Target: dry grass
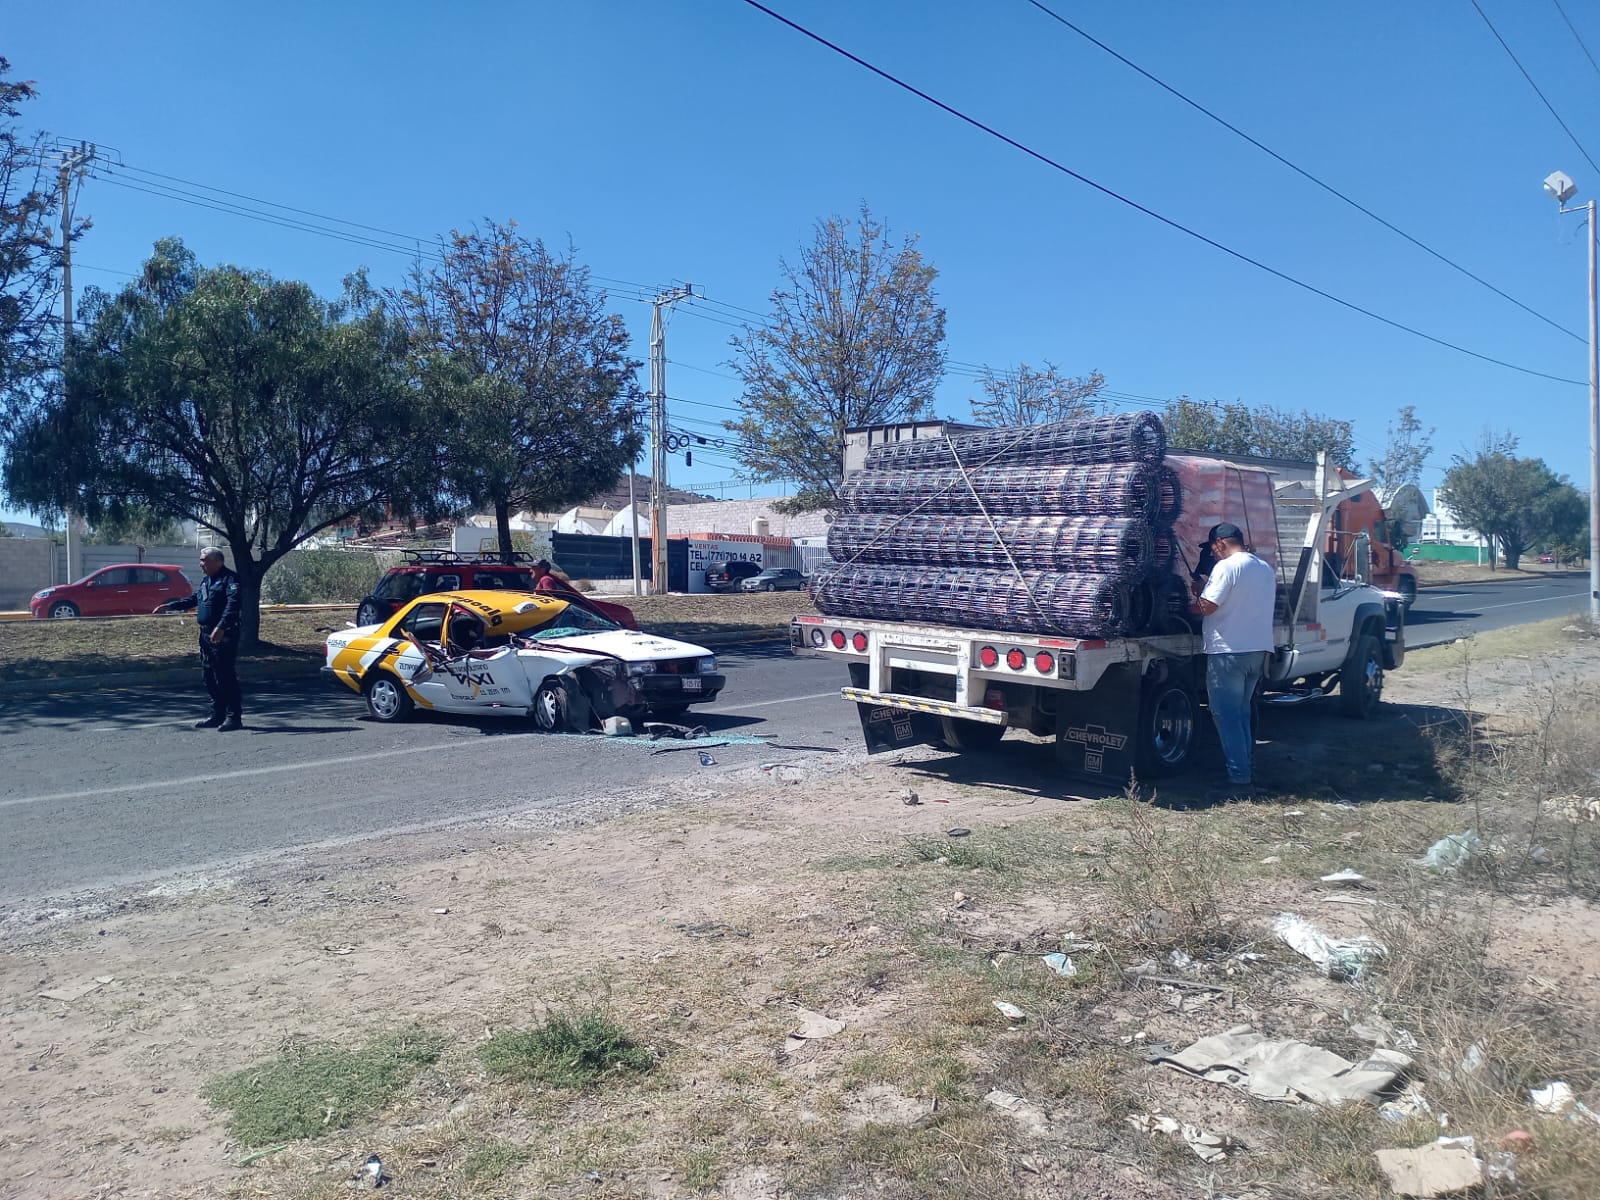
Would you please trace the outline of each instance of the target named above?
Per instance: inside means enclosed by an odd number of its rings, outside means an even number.
[[[177,616],[71,621],[0,621],[0,681],[76,676],[197,666],[196,629],[191,616]],[[815,611],[804,594],[790,593],[621,598],[635,612],[643,629],[691,641],[699,636],[747,629],[753,638],[785,635],[791,615]],[[322,653],[327,628],[338,628],[354,618],[353,611],[320,609],[307,611],[263,611],[261,622],[262,647],[250,661],[290,661]]]
[[[408,1197],[629,1197],[714,1195],[812,1200],[849,1196],[993,1200],[1270,1195],[1325,1200],[1384,1194],[1372,1151],[1438,1137],[1434,1118],[1391,1126],[1370,1107],[1272,1106],[1148,1062],[1149,1043],[1177,1044],[1242,1023],[1356,1055],[1350,1023],[1383,1019],[1418,1039],[1416,1074],[1432,1104],[1489,1151],[1512,1129],[1531,1129],[1540,1148],[1517,1165],[1520,1179],[1541,1200],[1587,1200],[1600,1173],[1600,1134],[1585,1125],[1537,1119],[1525,1089],[1562,1078],[1587,1098],[1600,1094],[1600,1034],[1591,1005],[1529,983],[1526,959],[1507,958],[1511,923],[1537,893],[1581,905],[1600,877],[1600,822],[1560,820],[1550,798],[1591,785],[1600,750],[1596,692],[1565,683],[1558,692],[1523,689],[1521,709],[1440,728],[1431,745],[1459,802],[1334,803],[1305,797],[1186,810],[1135,793],[1095,803],[1026,805],[996,786],[984,798],[941,784],[973,834],[953,839],[841,812],[774,833],[776,859],[750,852],[731,887],[716,883],[723,859],[692,863],[697,908],[749,936],[675,940],[590,960],[595,978],[577,977],[582,954],[540,956],[527,984],[456,1020],[441,1058],[381,1112],[251,1167],[232,1194],[319,1198],[346,1195],[349,1164],[377,1148]],[[1389,950],[1359,986],[1330,981],[1270,939],[1265,923],[1287,906],[1342,934],[1364,927]],[[767,792],[758,804],[674,810],[612,827],[660,845],[696,832],[783,824]],[[1216,1167],[1203,1165],[1178,1141],[1133,1132],[1126,1118],[1159,1109],[1232,1134],[1245,1146]],[[485,1032],[518,1026],[552,994],[605,997],[606,1019],[586,1031],[572,1021],[552,1040]],[[1428,875],[1412,862],[1438,837],[1473,824],[1500,850],[1455,876]],[[1369,877],[1362,907],[1329,906],[1317,876],[1348,866]],[[800,1005],[845,1021],[836,1037],[799,1046],[786,1042]],[[1037,1136],[983,1101],[992,1088],[1016,1094],[1050,1115]],[[544,1068],[551,1062],[596,1062],[600,1083],[572,1089]],[[1141,982],[1126,969],[1151,957],[1189,986]],[[515,895],[518,866],[510,856],[483,886]],[[1038,960],[1055,950],[1071,954],[1079,974],[1061,979]],[[606,1070],[606,1064],[643,1047],[652,1070]],[[921,1101],[920,1116],[892,1117],[885,1100]],[[993,1007],[1001,998],[1027,1014],[1014,1024]],[[886,767],[867,793],[892,796]],[[507,1073],[491,1069],[505,1049],[517,1052]]]
[[[1517,571],[1508,570],[1502,565],[1494,569],[1473,563],[1420,560],[1411,564],[1417,571],[1419,586],[1423,587],[1484,582],[1504,582],[1522,579],[1544,578],[1571,568],[1558,568],[1537,563],[1537,555],[1524,558]]]

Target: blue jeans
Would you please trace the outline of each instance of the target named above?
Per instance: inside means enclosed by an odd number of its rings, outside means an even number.
[[[1252,725],[1252,706],[1255,689],[1264,672],[1266,655],[1262,652],[1207,654],[1207,685],[1208,703],[1219,734],[1230,784],[1249,784],[1252,780],[1252,756],[1254,740]]]

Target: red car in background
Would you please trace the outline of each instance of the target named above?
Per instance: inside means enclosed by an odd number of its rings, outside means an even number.
[[[157,605],[169,600],[186,598],[194,592],[193,587],[178,564],[134,563],[112,565],[93,572],[74,583],[43,589],[30,600],[30,610],[34,618],[66,618],[148,614]]]

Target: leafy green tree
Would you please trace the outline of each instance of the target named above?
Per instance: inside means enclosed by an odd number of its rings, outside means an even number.
[[[56,385],[61,358],[61,323],[59,314],[61,250],[56,228],[59,196],[40,141],[22,136],[19,124],[24,105],[38,95],[32,83],[10,79],[11,64],[0,55],[0,438],[6,436],[19,412],[33,402],[40,390]],[[78,221],[70,231],[73,241],[80,237],[88,223]]]
[[[863,203],[856,222],[836,215],[818,223],[812,243],[801,247],[797,264],[779,260],[783,281],[771,295],[772,314],[766,325],[748,326],[730,341],[737,355],[731,365],[743,383],[742,418],[724,424],[739,436],[741,461],[757,481],[796,481],[800,490],[775,508],[791,513],[833,508],[842,478],[845,435],[848,428],[913,419],[927,413],[944,372],[945,311],[936,304],[933,285],[938,272],[922,258],[912,237],[895,244]]]
[[[1395,420],[1386,427],[1385,450],[1383,457],[1372,462],[1369,472],[1379,490],[1389,494],[1407,484],[1420,487],[1422,470],[1433,451],[1433,427],[1425,428],[1417,417],[1415,405],[1405,405],[1399,409]]]
[[[1512,435],[1487,433],[1473,458],[1456,455],[1441,487],[1441,497],[1461,523],[1490,541],[1492,566],[1497,549],[1509,570],[1517,570],[1521,556],[1544,539],[1559,538],[1561,533],[1573,533],[1584,503],[1582,495],[1540,459],[1515,457],[1517,439]]]
[[[260,584],[267,567],[319,531],[425,494],[430,466],[429,423],[408,380],[406,339],[359,276],[351,278],[341,301],[325,303],[306,285],[228,266],[203,269],[180,241],[160,241],[139,280],[114,295],[92,289],[82,308],[84,329],[74,339],[63,394],[45,397],[27,410],[5,453],[6,490],[15,502],[54,513],[70,507],[94,522],[124,520],[140,507],[187,517],[221,534],[232,550],[243,597],[242,646],[258,642]]]
[[[974,418],[980,423],[993,426],[1029,425],[1080,418],[1094,414],[1101,408],[1096,399],[1105,385],[1105,376],[1097,370],[1082,378],[1065,378],[1054,364],[1047,361],[1041,370],[1024,363],[1002,372],[986,366],[978,379],[984,395],[971,401]]]
[[[1211,451],[1223,454],[1245,455],[1313,462],[1320,451],[1327,451],[1334,465],[1353,467],[1355,460],[1353,422],[1304,411],[1297,413],[1268,406],[1249,407],[1241,402],[1210,404],[1181,395],[1167,404],[1162,415],[1170,446],[1175,450]]]
[[[183,532],[177,523],[146,505],[133,505],[116,514],[108,512],[92,526],[85,539],[85,544],[112,545],[132,545],[136,547],[141,562],[146,548],[152,545],[176,545],[184,540]]]
[[[453,233],[443,246],[443,264],[425,271],[418,267],[405,288],[388,293],[389,306],[409,330],[418,380],[445,413],[434,438],[448,502],[493,508],[501,555],[509,562],[514,550],[510,519],[518,510],[557,511],[614,486],[642,446],[635,421],[640,398],[636,375],[640,363],[628,356],[629,336],[621,315],[606,312],[606,294],[591,287],[588,268],[575,263],[571,252],[553,256],[541,241],[520,236],[514,223],[486,222],[482,229]]]

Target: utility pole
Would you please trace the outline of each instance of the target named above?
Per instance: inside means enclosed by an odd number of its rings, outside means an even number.
[[[651,483],[652,593],[664,594],[668,591],[667,568],[667,534],[666,505],[667,437],[665,375],[666,361],[663,310],[675,303],[693,296],[692,284],[666,290],[654,298],[650,339],[652,460]]]
[[[71,252],[72,236],[72,181],[80,177],[96,156],[96,146],[81,141],[76,148],[63,152],[58,176],[62,251],[62,370],[65,375],[74,325],[72,298]],[[76,515],[69,506],[65,513],[67,559],[67,583],[73,582],[82,575],[81,548],[75,527]]]
[[[631,548],[633,587],[633,594],[639,597],[642,593],[641,558],[639,535],[639,519],[637,511],[636,454],[629,465],[629,505],[631,525]],[[635,428],[637,424],[637,411],[635,408],[633,421]]]
[[[1600,309],[1597,305],[1597,245],[1596,202],[1588,201],[1589,264],[1589,379],[1590,535],[1589,558],[1590,616],[1593,623],[1600,626]]]

